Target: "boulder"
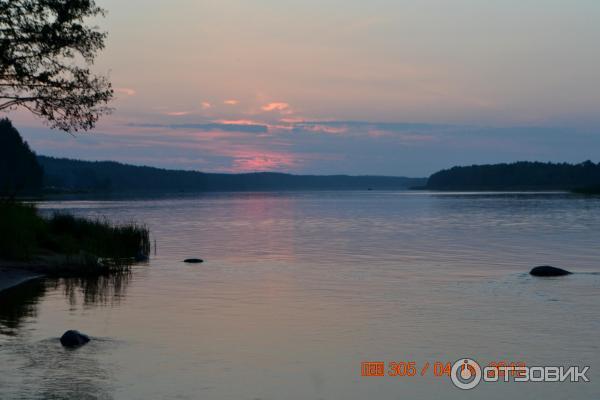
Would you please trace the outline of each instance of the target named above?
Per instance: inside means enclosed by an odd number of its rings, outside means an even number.
[[[69,330],[64,333],[60,339],[61,344],[65,347],[77,347],[85,344],[89,342],[90,338],[86,335],[76,330]]]
[[[560,268],[549,266],[540,266],[533,268],[530,272],[531,275],[541,277],[547,277],[562,276],[571,274],[571,272],[565,270]]]
[[[204,262],[204,260],[197,258],[190,258],[186,259],[182,262],[189,263],[200,263]]]

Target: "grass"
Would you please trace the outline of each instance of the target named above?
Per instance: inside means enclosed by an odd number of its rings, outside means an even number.
[[[28,261],[44,255],[58,255],[66,257],[71,263],[78,262],[84,264],[97,264],[99,258],[114,264],[119,264],[123,260],[145,258],[149,255],[150,251],[149,231],[145,226],[134,223],[126,224],[113,224],[106,220],[94,220],[77,217],[68,214],[58,213],[48,217],[39,216],[35,205],[12,201],[0,201],[0,258],[5,260]]]

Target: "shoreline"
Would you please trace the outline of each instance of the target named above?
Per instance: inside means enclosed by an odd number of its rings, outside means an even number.
[[[16,267],[12,267],[0,266],[0,294],[7,290],[18,286],[22,284],[33,280],[38,279],[45,277],[45,275],[24,269]]]

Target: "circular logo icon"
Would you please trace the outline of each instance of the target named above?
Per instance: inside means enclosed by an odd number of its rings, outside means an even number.
[[[482,370],[477,362],[468,358],[464,358],[456,361],[453,365],[451,371],[451,379],[454,385],[459,388],[465,390],[471,389],[477,386],[481,380],[482,376]]]

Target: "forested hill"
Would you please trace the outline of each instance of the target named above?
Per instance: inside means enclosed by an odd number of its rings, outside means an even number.
[[[578,164],[529,162],[517,162],[508,164],[480,165],[457,167],[437,172],[430,176],[425,188],[433,190],[572,190],[600,185],[600,165],[589,161]]]
[[[353,176],[339,175],[325,176],[295,175],[269,172],[237,174],[205,173],[192,171],[170,170],[144,166],[135,166],[108,161],[94,162],[42,156],[37,157],[44,170],[44,184],[47,189],[58,191],[130,193],[135,192],[161,192],[165,193],[215,191],[252,191],[275,190],[331,190],[402,189],[425,184],[427,178],[416,178],[373,176]]]
[[[8,119],[4,118],[0,120],[0,197],[30,194],[35,194],[39,193],[42,187],[43,171],[36,159],[35,153],[31,151],[28,145],[22,138],[19,133]]]

